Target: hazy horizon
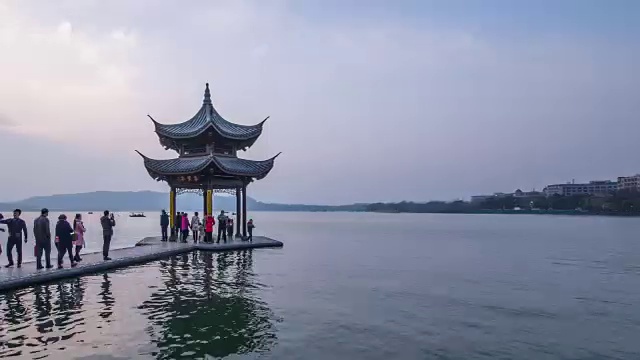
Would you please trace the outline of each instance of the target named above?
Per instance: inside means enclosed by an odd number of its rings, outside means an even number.
[[[226,119],[248,126],[270,116],[262,135],[250,150],[238,156],[258,161],[283,151],[270,175],[250,185],[248,195],[265,202],[309,204],[345,204],[369,202],[448,200],[501,191],[542,189],[546,184],[607,179],[640,173],[640,162],[632,158],[640,129],[639,110],[640,3],[633,1],[446,1],[316,1],[194,1],[184,2],[68,0],[54,1],[9,0],[0,3],[0,138],[5,159],[0,184],[5,190],[0,201],[7,202],[36,196],[97,191],[167,191],[167,185],[150,179],[134,149],[154,158],[176,157],[175,152],[162,150],[147,114],[164,123],[184,122],[200,108],[205,82],[210,82],[213,104]]]

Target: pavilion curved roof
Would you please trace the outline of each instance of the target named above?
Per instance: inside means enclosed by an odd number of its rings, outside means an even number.
[[[213,106],[210,94],[209,85],[207,82],[202,106],[196,114],[190,119],[181,123],[173,124],[163,124],[159,123],[149,116],[154,124],[155,130],[158,135],[174,139],[182,139],[194,137],[199,135],[211,128],[223,137],[233,140],[244,141],[257,139],[262,134],[263,126],[268,117],[258,124],[252,125],[242,125],[233,123],[228,121],[221,116]]]
[[[182,157],[162,160],[149,158],[136,150],[137,153],[143,158],[146,169],[149,172],[161,175],[188,175],[202,171],[213,163],[226,174],[234,176],[243,176],[261,179],[265,177],[273,168],[275,160],[280,154],[280,153],[269,159],[258,161],[242,159],[233,156],[219,155],[211,155],[192,157]]]

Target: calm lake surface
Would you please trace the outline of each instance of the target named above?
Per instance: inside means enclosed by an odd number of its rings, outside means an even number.
[[[67,359],[171,359],[176,358],[347,359],[640,359],[640,219],[626,218],[517,215],[466,215],[255,212],[256,233],[282,240],[286,247],[220,254],[191,253],[136,267],[0,294],[0,357]],[[144,236],[157,235],[157,213],[143,219],[129,219],[124,213],[119,218],[114,245],[129,246]],[[89,249],[99,250],[98,214],[86,221],[89,232]]]

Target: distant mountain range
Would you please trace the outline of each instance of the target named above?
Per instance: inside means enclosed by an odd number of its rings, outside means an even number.
[[[24,211],[39,211],[43,206],[53,211],[71,210],[82,211],[101,211],[107,209],[113,211],[158,211],[162,209],[168,209],[168,193],[149,191],[128,192],[106,191],[98,191],[85,193],[30,197],[21,201],[0,203],[0,211],[10,211],[16,208],[20,208]],[[289,204],[263,203],[247,196],[247,209],[253,211],[364,211],[367,204],[360,204],[337,206]],[[177,197],[177,208],[185,211],[201,211],[203,202],[202,196],[188,193]],[[214,209],[219,210],[236,211],[235,196],[214,195]]]

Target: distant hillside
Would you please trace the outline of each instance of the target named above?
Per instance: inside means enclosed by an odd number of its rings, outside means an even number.
[[[0,211],[11,211],[17,208],[19,208],[23,211],[35,211],[39,210],[35,207],[27,204],[19,203],[9,203],[3,202],[5,203],[0,203]]]
[[[147,191],[132,192],[99,191],[95,192],[72,194],[65,194],[46,196],[35,196],[13,203],[0,203],[0,211],[9,211],[19,207],[24,211],[37,211],[44,207],[53,211],[60,210],[95,211],[101,211],[107,209],[113,211],[157,211],[161,209],[168,209],[168,193]],[[251,197],[247,197],[247,209],[253,211],[364,211],[367,204],[361,204],[338,206],[288,204],[265,203],[257,201]],[[179,210],[190,211],[201,211],[203,201],[201,196],[189,193],[177,196],[177,206]],[[214,200],[214,209],[219,210],[235,211],[236,205],[235,196],[215,195]]]
[[[101,211],[107,209],[114,211],[155,211],[168,208],[168,193],[149,191],[129,192],[99,191],[95,192],[72,194],[63,194],[47,196],[39,196],[28,198],[18,202],[9,204],[0,204],[1,208],[6,211],[19,206],[24,210],[38,210],[44,207],[55,210]],[[177,206],[184,210],[201,210],[203,201],[201,196],[190,193],[177,196]],[[215,195],[214,206],[218,209],[230,210],[235,209],[235,197]],[[255,203],[255,200],[247,198],[248,208],[250,200]]]

